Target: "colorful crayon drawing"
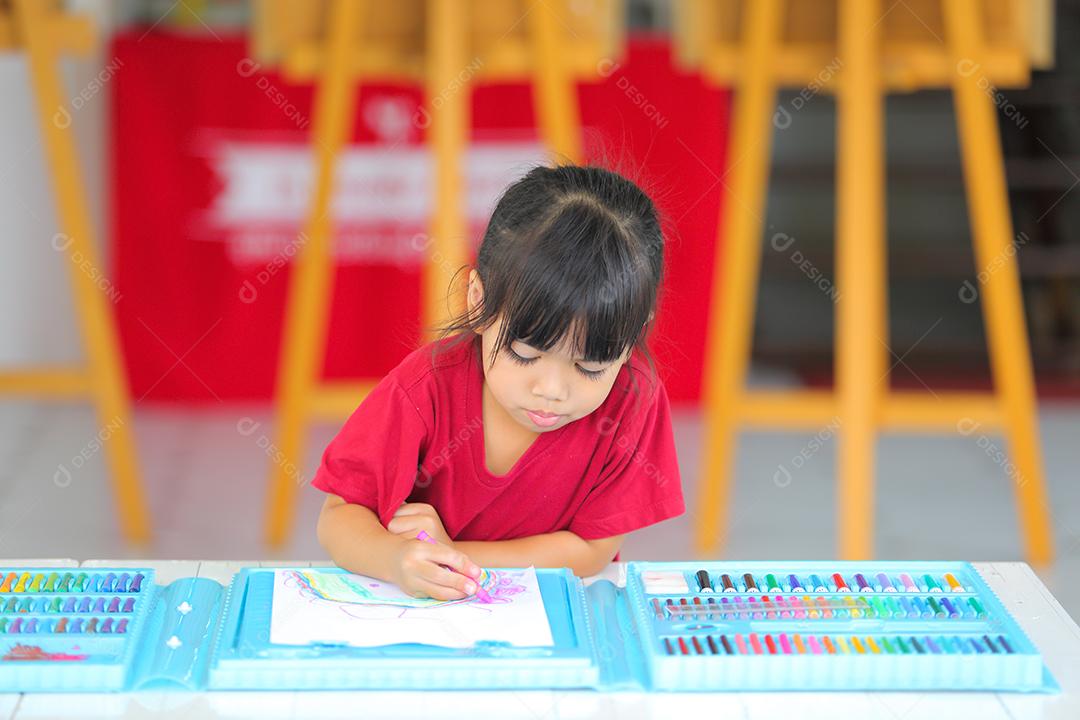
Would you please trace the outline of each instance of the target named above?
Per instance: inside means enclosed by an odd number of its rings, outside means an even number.
[[[365,576],[345,573],[335,569],[283,569],[275,571],[270,640],[272,644],[301,645],[348,645],[369,647],[405,643],[414,643],[453,647],[470,647],[479,642],[497,642],[520,646],[551,646],[553,641],[535,569],[485,570],[479,581],[490,597],[490,602],[483,602],[474,596],[460,600],[446,601],[412,597],[393,584]]]
[[[288,571],[291,579],[302,592],[319,599],[352,605],[375,605],[408,608],[428,608],[461,604],[479,601],[473,596],[457,600],[442,601],[430,598],[418,598],[410,596],[391,584],[369,577],[347,573],[315,571]],[[489,595],[493,604],[510,602],[510,598],[522,592],[524,588],[513,576],[503,571],[482,569],[478,583]]]
[[[46,652],[39,646],[17,644],[1,657],[3,661],[78,661],[86,660],[89,656],[85,654],[72,654],[57,652]]]

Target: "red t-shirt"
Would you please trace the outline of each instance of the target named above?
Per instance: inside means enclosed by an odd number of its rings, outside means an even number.
[[[432,347],[442,339],[412,352],[370,392],[326,449],[312,484],[317,488],[373,510],[385,527],[403,502],[423,502],[434,506],[451,540],[503,540],[568,530],[587,540],[623,534],[685,512],[666,391],[637,351],[621,369],[606,401],[590,415],[540,435],[505,475],[494,475],[486,469],[482,420],[483,371],[476,342],[466,341],[431,358]],[[638,393],[631,388],[630,373],[636,374]]]

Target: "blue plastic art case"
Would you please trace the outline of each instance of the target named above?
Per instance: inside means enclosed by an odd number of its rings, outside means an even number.
[[[273,645],[269,640],[275,568],[246,568],[237,573],[227,588],[207,578],[186,578],[157,587],[152,569],[13,568],[0,570],[0,692],[164,689],[199,690],[588,688],[597,690],[700,691],[745,690],[915,690],[1056,691],[1038,652],[970,563],[947,562],[897,563],[713,562],[628,563],[625,589],[603,579],[586,586],[567,569],[537,569],[536,573],[555,645],[523,649],[499,643],[479,643],[465,650],[409,643],[370,648],[324,644],[311,646]]]

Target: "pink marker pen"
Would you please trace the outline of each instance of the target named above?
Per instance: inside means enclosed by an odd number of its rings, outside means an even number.
[[[481,587],[479,583],[473,580],[477,587],[475,595],[482,603],[492,603],[490,595]],[[416,539],[432,544],[438,544],[436,540],[426,533],[426,531],[421,530],[416,537]],[[458,571],[445,565],[439,565],[454,572]]]

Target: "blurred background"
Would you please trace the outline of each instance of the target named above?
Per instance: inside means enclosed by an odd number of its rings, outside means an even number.
[[[667,231],[667,280],[652,346],[672,402],[688,514],[630,536],[622,559],[877,557],[887,559],[1029,560],[1069,611],[1080,612],[1080,247],[1074,231],[1080,212],[1080,92],[1080,2],[973,1],[977,44],[966,44],[940,2],[882,0],[866,28],[881,44],[861,61],[836,38],[846,19],[836,2],[776,2],[775,38],[753,46],[754,15],[734,1],[568,0],[402,3],[378,12],[359,2],[339,103],[317,100],[334,78],[334,6],[321,3],[188,0],[28,2],[0,1],[0,244],[0,365],[10,370],[0,387],[0,558],[322,559],[313,528],[323,495],[308,486],[320,453],[365,388],[420,343],[455,270],[469,261],[500,190],[537,163],[574,160],[602,164],[637,181],[657,202]],[[880,354],[889,374],[864,394],[918,392],[960,412],[955,422],[915,406],[871,443],[870,470],[840,483],[840,438],[866,429],[832,405],[799,424],[758,414],[745,428],[721,392],[745,359],[749,387],[826,394],[834,385],[838,312],[881,298],[881,338],[860,346],[856,324],[846,343]],[[880,277],[857,229],[847,236],[847,258],[869,258],[864,280],[845,290],[838,246],[838,156],[861,123],[841,124],[836,92],[854,63],[871,62],[880,88],[884,209],[878,234],[873,207],[851,213],[885,249]],[[1007,201],[1011,224],[981,256],[974,253],[969,196],[972,168]],[[749,335],[725,355],[721,320],[738,320],[718,284],[742,277]],[[994,121],[992,136],[957,121],[957,94],[964,81],[978,91],[966,97]],[[295,266],[328,232],[326,262],[313,267],[306,288],[328,301],[305,305]],[[983,299],[997,292],[998,362],[992,365]],[[320,169],[335,167],[322,216],[312,210]],[[754,253],[730,253],[733,233],[754,237]],[[729,491],[703,492],[702,477],[729,477]],[[756,92],[758,114],[747,113],[739,136],[739,103]],[[1027,428],[1036,441],[1017,465],[1013,455]],[[738,167],[757,158],[767,170],[757,182]],[[847,537],[844,512],[869,508]]]

